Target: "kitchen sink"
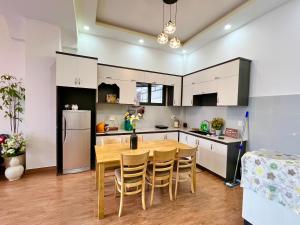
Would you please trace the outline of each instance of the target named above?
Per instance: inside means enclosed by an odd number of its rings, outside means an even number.
[[[202,135],[211,135],[211,133],[198,130],[190,130],[192,131],[188,131],[190,132]]]

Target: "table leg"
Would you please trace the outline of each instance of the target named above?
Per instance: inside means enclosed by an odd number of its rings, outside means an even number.
[[[195,192],[196,192],[196,161],[194,164],[193,178],[193,184]]]
[[[96,190],[98,190],[99,176],[99,168],[98,170],[99,167],[97,163],[96,166],[96,177],[95,181],[96,185]]]
[[[104,168],[105,170],[104,165],[103,163],[98,163],[97,168],[98,166],[98,182],[97,180],[98,186],[98,217],[99,219],[103,219],[104,217]]]

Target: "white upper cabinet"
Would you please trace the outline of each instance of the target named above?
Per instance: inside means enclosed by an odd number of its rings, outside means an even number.
[[[200,105],[234,106],[247,106],[248,104],[249,93],[250,73],[250,67],[251,61],[243,58],[239,58],[234,60],[209,68],[194,73],[184,77],[183,80],[183,106]],[[193,99],[198,100],[194,102],[196,104],[193,104]],[[197,95],[195,98],[192,96]],[[211,94],[213,95],[206,95]]]
[[[165,75],[165,85],[172,86],[174,87],[173,98],[173,106],[181,106],[181,80],[182,80],[181,76],[175,76]]]
[[[109,78],[107,79],[123,80],[140,82],[145,82],[144,78],[145,76],[144,72],[136,70],[134,70],[123,68],[116,67],[103,65],[99,65],[98,68],[98,72],[100,80],[101,79]]]
[[[119,103],[122,104],[135,104],[136,96],[136,82],[134,81],[126,81],[120,80],[122,81],[118,81],[115,83],[119,86],[120,90]]]
[[[97,58],[89,58],[58,53],[56,56],[56,85],[58,86],[73,87],[86,88],[97,89]]]
[[[148,72],[144,72],[145,75],[144,80],[145,83],[149,83],[156,84],[166,85],[166,80],[167,82],[166,75],[154,73]]]

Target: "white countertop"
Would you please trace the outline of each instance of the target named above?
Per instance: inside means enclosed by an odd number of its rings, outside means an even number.
[[[139,133],[148,133],[163,132],[170,132],[174,131],[175,132],[180,131],[178,132],[183,132],[196,136],[201,137],[215,141],[227,144],[239,142],[242,140],[240,139],[236,139],[228,137],[224,137],[224,139],[217,139],[219,138],[215,136],[203,135],[191,132],[189,132],[193,129],[189,128],[169,128],[165,129],[149,128],[143,128],[141,129],[137,129],[136,131],[137,135]],[[130,134],[133,132],[120,129],[116,131],[109,131],[105,133],[96,133],[97,136],[114,135],[126,134]]]

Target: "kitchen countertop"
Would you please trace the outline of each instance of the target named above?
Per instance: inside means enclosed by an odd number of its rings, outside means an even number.
[[[169,128],[165,129],[149,128],[144,128],[140,129],[137,129],[136,132],[137,134],[150,133],[156,133],[175,132],[181,132],[192,135],[194,136],[203,138],[221,143],[227,144],[236,143],[241,141],[241,139],[236,139],[228,137],[223,137],[226,138],[222,140],[215,136],[203,135],[191,132],[189,132],[193,129],[189,128]],[[131,134],[132,132],[133,131],[128,131],[120,129],[116,131],[109,131],[105,133],[96,133],[97,136],[105,136],[118,135],[122,135]]]

